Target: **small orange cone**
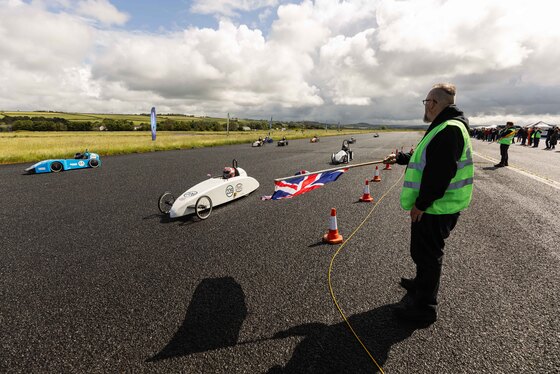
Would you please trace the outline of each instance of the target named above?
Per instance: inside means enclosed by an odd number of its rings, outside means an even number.
[[[365,182],[365,186],[364,188],[362,197],[359,200],[362,202],[373,202],[374,200],[372,196],[370,195],[369,182],[366,178]]]
[[[342,235],[339,234],[337,226],[336,212],[336,208],[332,208],[330,217],[329,222],[329,229],[328,233],[324,235],[322,241],[331,244],[337,244],[342,243],[343,239]]]
[[[382,170],[392,170],[392,168],[390,164],[388,163],[386,163],[384,169]]]
[[[381,182],[381,179],[379,169],[377,165],[376,167],[372,181],[375,182]]]

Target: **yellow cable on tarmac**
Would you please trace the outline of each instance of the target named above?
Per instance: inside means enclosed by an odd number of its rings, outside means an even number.
[[[396,182],[380,197],[371,209],[367,216],[364,219],[345,241],[343,242],[334,254],[331,259],[328,271],[328,284],[330,293],[333,301],[335,305],[349,329],[365,351],[375,365],[379,370],[381,374],[385,374],[381,366],[380,366],[359,337],[346,317],[338,303],[333,290],[331,281],[331,277],[334,261],[336,257],[345,246],[352,237],[360,230],[365,223],[370,217],[376,208],[379,203],[383,200],[385,196],[391,192],[396,185],[397,185],[404,175],[404,171]]]

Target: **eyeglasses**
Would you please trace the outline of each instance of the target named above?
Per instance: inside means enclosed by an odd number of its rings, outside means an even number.
[[[422,100],[423,105],[425,105],[429,102],[431,101],[435,103],[437,103],[437,101],[432,99],[424,99],[426,100]]]

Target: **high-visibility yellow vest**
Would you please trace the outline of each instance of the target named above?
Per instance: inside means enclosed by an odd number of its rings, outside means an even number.
[[[441,131],[448,126],[455,126],[460,129],[464,140],[464,147],[460,158],[457,164],[457,171],[455,176],[451,180],[447,188],[443,197],[434,201],[431,206],[427,208],[426,213],[438,215],[457,213],[467,208],[472,198],[472,190],[474,174],[474,168],[472,158],[472,147],[469,135],[464,124],[456,120],[449,120],[437,126],[428,133],[420,142],[417,146],[415,151],[411,157],[405,173],[405,178],[400,200],[402,208],[406,210],[411,210],[415,203],[418,196],[422,179],[423,171],[426,165],[426,151],[429,144],[434,137]]]
[[[498,143],[507,145],[511,145],[516,132],[512,127],[511,130],[507,135],[506,135],[500,138],[500,139],[498,142]],[[505,128],[504,132],[509,130]]]
[[[539,139],[541,138],[541,132],[539,131],[535,131],[532,135],[531,137],[534,139],[534,138]]]

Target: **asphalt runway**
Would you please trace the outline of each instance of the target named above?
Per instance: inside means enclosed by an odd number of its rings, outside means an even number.
[[[314,170],[329,168],[330,154],[339,150],[343,137],[333,137],[312,145],[307,140],[291,141],[287,147],[242,145],[106,157],[101,168],[40,175],[22,175],[25,165],[0,165],[1,246],[0,279],[0,372],[77,372],[288,373],[374,373],[377,369],[347,329],[332,302],[327,285],[327,269],[337,246],[323,245],[319,241],[327,230],[330,207],[337,207],[339,231],[347,238],[370,212],[372,204],[358,203],[365,178],[373,176],[373,167],[351,169],[336,182],[291,200],[261,201],[260,196],[273,193],[273,179],[290,175],[301,169]],[[397,283],[401,276],[413,276],[413,265],[409,255],[409,218],[399,205],[401,166],[382,172],[382,183],[370,184],[375,200],[397,183],[336,258],[331,279],[337,299],[358,334],[386,373],[558,373],[560,369],[560,219],[560,152],[510,146],[510,168],[493,169],[493,159],[499,158],[499,146],[474,140],[476,169],[473,201],[446,242],[438,321],[426,329],[401,323],[391,315],[391,306],[405,295]],[[252,195],[214,209],[209,219],[186,218],[168,222],[158,211],[157,198],[164,190],[179,194],[230,164],[233,159],[261,184]],[[408,149],[419,140],[421,133],[392,133],[358,135],[353,163],[380,159],[395,147]]]

